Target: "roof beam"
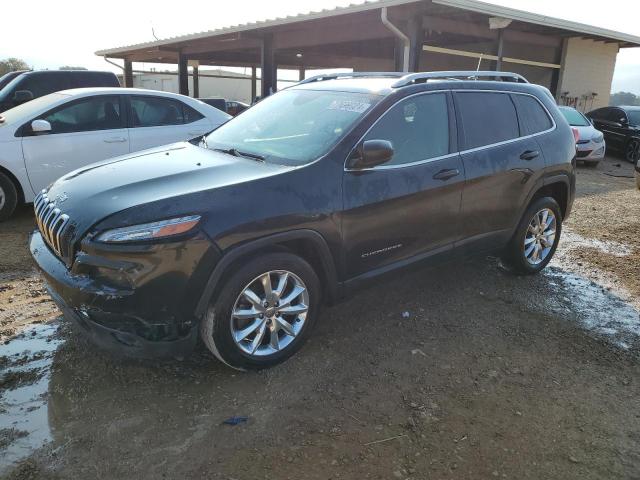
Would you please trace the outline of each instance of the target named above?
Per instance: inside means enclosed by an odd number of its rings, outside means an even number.
[[[488,19],[486,25],[471,22],[447,19],[439,17],[425,16],[423,20],[423,28],[440,32],[469,36],[486,39],[497,40],[497,31],[489,29]],[[547,35],[521,31],[509,27],[504,30],[504,41],[509,42],[524,43],[541,46],[558,47],[561,43],[561,39],[559,36]]]

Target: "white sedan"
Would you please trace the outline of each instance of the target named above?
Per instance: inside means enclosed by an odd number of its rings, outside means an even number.
[[[84,88],[62,91],[41,97],[4,112],[0,116],[0,221],[10,217],[18,203],[32,203],[35,194],[66,173],[91,163],[149,148],[190,139],[209,132],[230,118],[227,114],[198,100],[178,94],[148,90],[123,88]]]

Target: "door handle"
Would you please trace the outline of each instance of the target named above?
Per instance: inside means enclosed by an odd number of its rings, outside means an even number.
[[[536,150],[527,150],[520,155],[520,159],[530,161],[528,160],[532,160],[536,158],[540,155],[540,152]]]
[[[114,137],[105,139],[104,138],[104,142],[107,143],[122,143],[127,141],[127,139],[123,137]]]
[[[440,171],[433,175],[433,179],[445,181],[449,179],[459,175],[461,172],[457,169],[444,169]]]

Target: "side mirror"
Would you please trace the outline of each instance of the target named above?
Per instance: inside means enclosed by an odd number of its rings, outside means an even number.
[[[50,133],[52,129],[51,125],[48,121],[40,119],[32,121],[31,126],[32,132],[37,135],[42,134]]]
[[[357,150],[355,155],[350,158],[347,167],[353,169],[362,169],[371,168],[388,162],[393,156],[394,152],[393,145],[390,141],[384,140],[369,140],[364,142],[362,146]]]
[[[13,102],[15,106],[25,103],[34,99],[34,97],[33,93],[29,90],[18,90],[14,92],[13,98]]]

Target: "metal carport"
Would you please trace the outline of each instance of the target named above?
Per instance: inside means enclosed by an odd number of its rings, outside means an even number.
[[[133,62],[168,63],[178,65],[180,93],[189,94],[188,82],[189,66],[193,69],[194,89],[197,84],[197,67],[203,65],[252,67],[255,93],[257,67],[262,71],[261,95],[265,96],[276,90],[276,69],[298,69],[303,79],[305,69],[351,68],[357,71],[407,71],[501,69],[523,74],[531,81],[545,85],[559,98],[590,95],[600,101],[607,101],[618,48],[640,47],[640,37],[473,0],[379,0],[329,10],[240,25],[140,44],[97,51],[97,56],[124,59],[125,86],[132,86]],[[593,82],[582,85],[576,70],[574,58],[588,56],[590,51],[597,53],[599,72]]]

